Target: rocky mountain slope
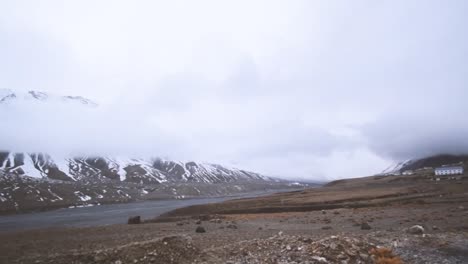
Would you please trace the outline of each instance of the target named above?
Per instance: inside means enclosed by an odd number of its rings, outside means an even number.
[[[209,163],[200,163],[192,161],[185,162],[159,158],[142,158],[99,156],[64,156],[41,152],[31,153],[9,151],[2,146],[0,140],[0,212],[24,211],[72,206],[88,206],[102,203],[125,202],[144,199],[180,199],[194,197],[221,196],[261,190],[299,187],[303,185],[271,178],[252,172]],[[0,88],[0,111],[8,114],[10,109],[26,109],[30,105],[50,106],[55,111],[62,111],[62,106],[66,106],[64,111],[75,107],[99,111],[99,105],[91,100],[80,96],[58,96],[36,91],[16,92]]]
[[[56,157],[43,153],[22,153],[0,152],[0,169],[7,173],[32,177],[39,179],[47,179],[67,181],[85,181],[106,182],[110,181],[139,183],[142,184],[155,184],[176,182],[217,183],[224,183],[240,181],[274,181],[274,180],[256,173],[246,171],[213,164],[205,164],[193,162],[180,162],[165,160],[159,158],[137,159],[114,157]]]
[[[441,155],[436,155],[423,158],[415,159],[411,159],[396,163],[390,166],[381,172],[380,175],[386,175],[399,174],[405,171],[410,171],[422,169],[427,168],[433,168],[442,166],[447,165],[461,165],[465,166],[468,162],[468,155],[461,155],[443,154],[439,154]]]
[[[158,158],[136,159],[117,157],[56,157],[43,153],[22,153],[0,152],[0,212],[40,210],[53,208],[97,205],[103,203],[125,202],[148,199],[182,199],[194,197],[222,196],[253,191],[292,188],[299,188],[306,185],[272,178],[248,171],[213,164],[171,161]]]
[[[415,170],[424,168],[429,167],[433,168],[438,167],[445,165],[453,165],[468,164],[468,155],[457,155],[444,154],[440,155],[437,155],[423,158],[414,160],[404,165],[401,169],[401,171],[410,170]]]

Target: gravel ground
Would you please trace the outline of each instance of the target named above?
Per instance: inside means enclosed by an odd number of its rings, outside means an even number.
[[[379,263],[468,263],[468,203],[454,203],[450,204],[418,204],[352,209],[340,209],[320,211],[259,214],[214,215],[202,217],[202,221],[193,218],[189,218],[175,222],[130,225],[126,224],[84,228],[62,228],[0,233],[0,263],[193,263],[375,263],[386,260]],[[415,225],[421,225],[425,231],[420,234],[409,234],[408,229]],[[201,226],[207,232],[195,233],[196,228]]]

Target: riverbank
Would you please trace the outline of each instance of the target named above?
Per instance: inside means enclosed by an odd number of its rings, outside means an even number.
[[[169,211],[182,207],[201,204],[207,204],[225,201],[231,199],[263,196],[283,190],[267,190],[220,197],[212,197],[185,199],[176,199],[137,201],[128,203],[108,204],[70,208],[64,208],[42,212],[37,212],[0,216],[0,232],[45,228],[76,227],[84,227],[117,224],[124,224],[130,216],[140,216],[144,219],[151,219]]]
[[[466,221],[468,214],[468,182],[466,178],[459,180],[433,181],[427,177],[415,177],[378,176],[337,182],[321,188],[275,194],[254,198],[244,198],[203,205],[194,205],[173,210],[151,222],[133,225],[121,224],[87,227],[41,229],[0,233],[0,263],[9,263],[202,263],[206,264],[225,263],[344,263],[413,263],[454,264],[465,263],[468,258],[468,227]],[[274,208],[271,212],[261,208]],[[381,257],[388,262],[378,262]],[[326,205],[319,209],[316,205]]]

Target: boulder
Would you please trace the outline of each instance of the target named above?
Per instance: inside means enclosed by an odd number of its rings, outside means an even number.
[[[363,222],[362,224],[361,222],[361,230],[369,230],[373,228],[366,222]]]
[[[128,222],[128,224],[141,224],[141,217],[139,216],[132,216],[134,217],[129,217]]]
[[[413,226],[408,229],[408,233],[413,234],[423,234],[425,230],[421,225],[415,225]]]
[[[198,226],[195,231],[197,233],[205,233],[206,231],[204,227],[200,226]]]
[[[212,217],[209,215],[200,215],[199,218],[200,221],[209,221]]]

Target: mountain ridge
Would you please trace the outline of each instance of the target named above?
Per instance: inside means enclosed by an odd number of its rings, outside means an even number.
[[[132,158],[99,156],[55,157],[45,153],[28,153],[0,152],[0,170],[18,175],[36,178],[70,181],[77,181],[88,178],[133,182],[137,181],[141,183],[187,182],[214,183],[235,181],[236,180],[262,180],[274,181],[273,178],[264,176],[253,172],[210,163],[199,163],[192,161],[187,162],[175,161],[159,158]]]
[[[0,152],[0,213],[24,212],[69,207],[93,206],[108,203],[121,203],[142,200],[178,199],[227,196],[252,192],[303,188],[311,184],[288,181],[269,177],[256,173],[209,163],[185,162],[173,161],[159,158],[141,159],[106,157],[76,157],[59,159],[43,153],[22,153]]]
[[[80,96],[70,95],[66,95],[62,96],[39,91],[31,90],[25,92],[21,92],[15,91],[8,89],[0,89],[0,104],[6,104],[14,102],[18,102],[21,100],[33,100],[36,102],[45,102],[49,101],[62,102],[71,102],[93,107],[97,107],[99,104],[90,99]]]
[[[465,166],[468,164],[468,154],[438,154],[434,155],[428,156],[422,158],[410,159],[393,164],[377,175],[385,175],[400,174],[406,171],[410,171],[427,168],[433,168],[448,165],[456,165],[454,164]]]
[[[128,156],[88,155],[86,151],[79,155],[58,155],[46,150],[61,148],[50,138],[37,150],[32,152],[12,151],[16,146],[0,146],[0,213],[23,212],[34,210],[46,210],[55,208],[98,205],[105,203],[115,203],[157,199],[179,199],[233,195],[243,193],[282,189],[301,188],[309,185],[290,181],[277,179],[249,171],[216,164],[191,161],[186,162],[156,157],[137,158]],[[83,109],[91,109],[85,113],[93,116],[100,109],[98,104],[91,100],[81,96],[62,96],[37,91],[17,92],[6,89],[0,89],[0,106],[4,112],[20,109],[22,114],[29,116],[30,111],[41,111],[44,106],[48,115],[53,115],[61,111],[66,115],[71,110],[80,117]],[[47,124],[47,115],[35,117]],[[9,112],[11,120],[15,119],[14,112]],[[61,149],[66,152],[73,152],[75,149]],[[70,137],[67,142],[74,142],[75,138]],[[24,141],[30,142],[31,136]]]

